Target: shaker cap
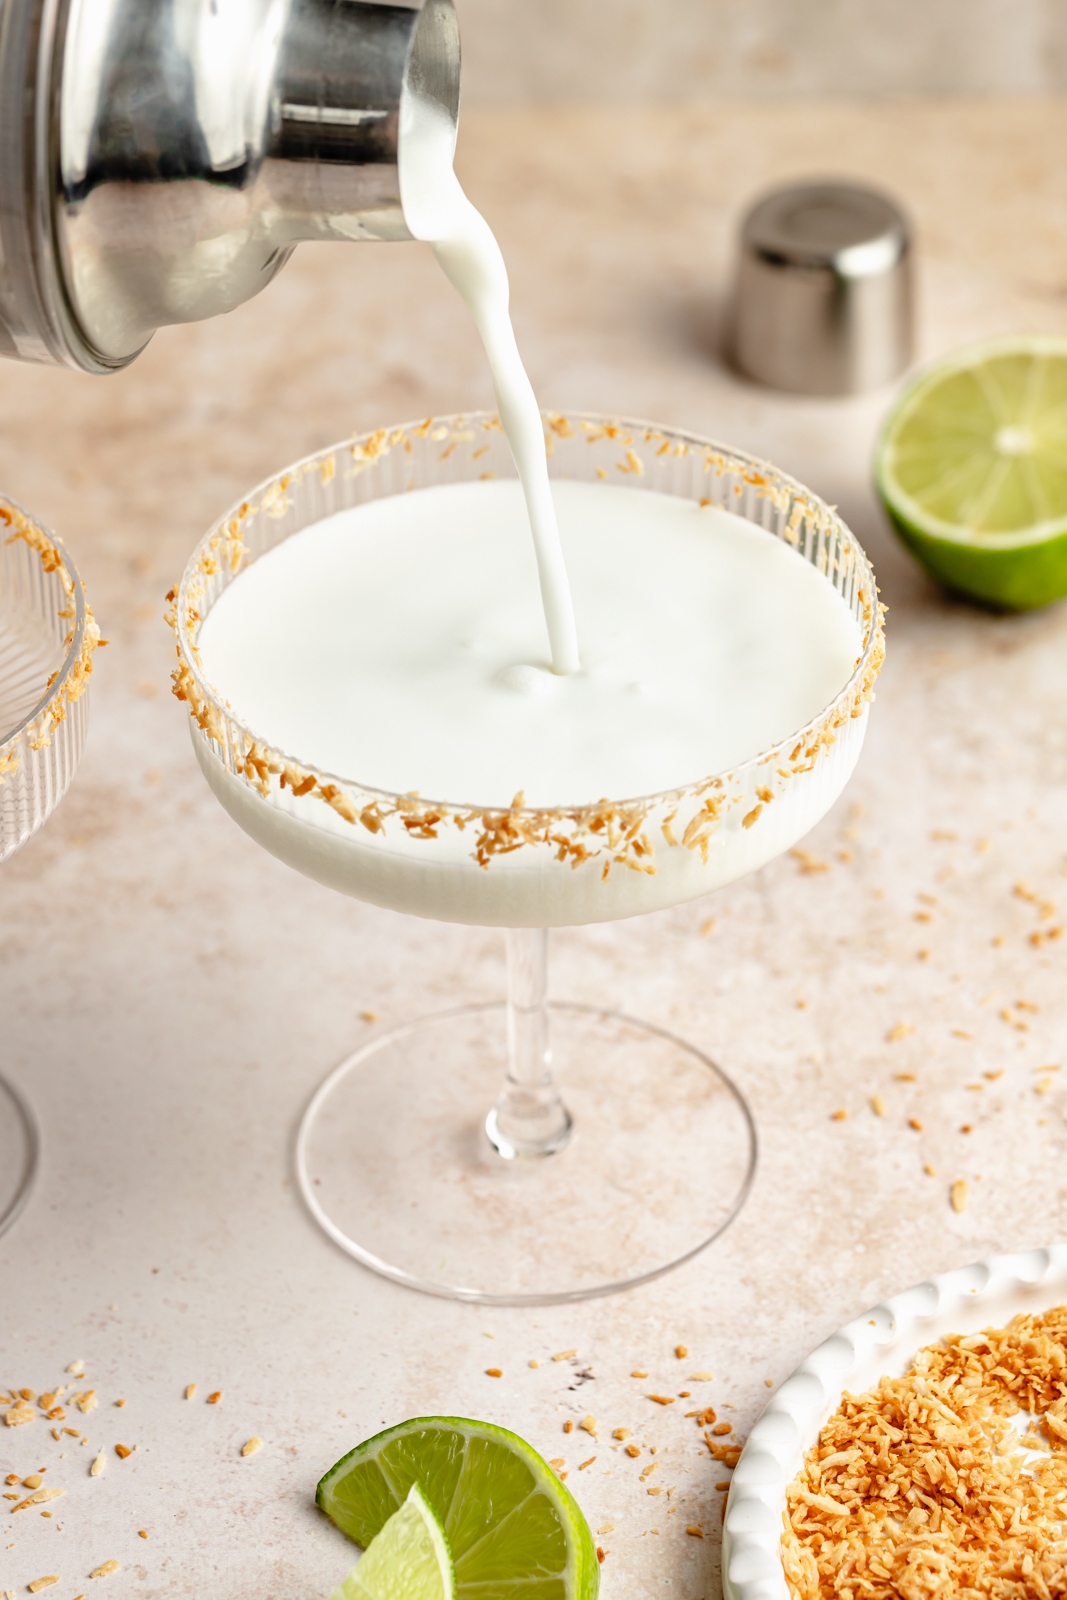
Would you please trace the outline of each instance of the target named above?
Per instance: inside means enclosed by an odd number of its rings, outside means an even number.
[[[857,182],[825,181],[784,186],[765,195],[750,208],[742,224],[734,309],[733,354],[740,371],[771,387],[816,395],[848,395],[876,388],[896,378],[911,360],[913,333],[910,227],[902,208],[885,193]]]

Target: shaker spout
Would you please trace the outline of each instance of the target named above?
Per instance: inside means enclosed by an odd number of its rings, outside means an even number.
[[[232,309],[265,287],[300,240],[408,239],[397,170],[405,96],[429,97],[457,121],[461,54],[453,0],[71,0],[66,10],[42,0],[9,0],[26,24],[0,36],[0,105],[17,105],[20,117],[0,117],[0,354],[56,362],[99,374],[126,366],[161,325],[200,320]]]
[[[304,0],[292,9],[280,54],[282,75],[276,89],[268,159],[269,187],[278,212],[277,239],[410,239],[399,187],[398,161],[406,97],[415,94],[435,100],[454,122],[458,121],[460,58],[458,24],[451,0],[426,0],[419,10],[350,0]]]

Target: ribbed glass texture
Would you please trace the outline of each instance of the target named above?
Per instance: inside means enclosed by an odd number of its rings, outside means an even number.
[[[88,613],[82,586],[69,555],[52,535],[45,535],[48,547],[60,555],[62,569],[46,570],[50,563],[9,524],[0,531],[0,863],[16,852],[46,820],[67,791],[82,751],[87,726],[88,696],[84,692],[70,700],[71,674],[81,661]],[[20,514],[33,529],[41,532],[24,513]]]

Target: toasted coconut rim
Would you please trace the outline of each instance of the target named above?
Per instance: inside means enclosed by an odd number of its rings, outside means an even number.
[[[312,454],[259,485],[210,528],[193,553],[178,589],[170,591],[167,619],[176,634],[178,661],[172,684],[202,734],[217,746],[228,768],[267,800],[275,786],[322,800],[348,822],[377,834],[395,817],[410,837],[435,840],[442,825],[477,829],[473,859],[486,868],[491,858],[530,845],[548,845],[573,867],[596,855],[636,870],[654,872],[654,848],[646,827],[654,811],[674,807],[654,825],[669,846],[700,850],[706,860],[708,842],[728,808],[745,804],[740,825],[751,828],[788,779],[809,771],[836,740],[840,729],[865,713],[884,659],[884,615],[871,566],[857,540],[831,507],[769,464],[698,436],[640,421],[577,413],[544,415],[549,455],[558,440],[578,438],[617,446],[616,471],[641,479],[658,458],[696,455],[703,472],[730,481],[733,496],[753,495],[781,519],[781,536],[839,587],[855,579],[855,603],[842,596],[862,626],[862,648],[848,680],[827,707],[801,729],[735,767],[668,790],[640,796],[543,807],[527,806],[521,790],[507,806],[430,799],[418,794],[402,794],[322,769],[277,747],[239,719],[202,672],[197,644],[203,598],[210,580],[238,575],[249,552],[244,538],[257,517],[280,518],[290,509],[292,490],[313,473],[325,487],[343,465],[348,477],[372,471],[396,450],[412,450],[428,441],[446,445],[439,460],[473,444],[472,458],[484,454],[484,435],[502,432],[498,415],[476,413],[433,418],[366,433]]]
[[[15,727],[0,737],[0,783],[19,766],[19,751],[15,748],[24,737],[33,751],[49,746],[55,729],[65,719],[69,707],[85,693],[92,670],[94,652],[104,642],[72,559],[60,541],[13,501],[0,497],[0,536],[7,545],[21,540],[38,553],[44,572],[58,576],[62,589],[63,603],[57,615],[71,624],[63,644],[64,654],[61,664],[54,670],[41,696]]]

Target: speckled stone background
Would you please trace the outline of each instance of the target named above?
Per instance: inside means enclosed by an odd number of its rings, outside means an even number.
[[[714,1600],[722,1480],[682,1409],[653,1407],[642,1393],[693,1387],[744,1435],[768,1391],[817,1340],[881,1295],[986,1253],[1062,1238],[1067,1220],[1067,939],[1049,940],[1067,906],[1067,611],[1013,619],[982,614],[937,593],[889,536],[867,483],[871,439],[890,397],[817,403],[761,392],[730,375],[718,352],[735,219],[753,189],[780,176],[845,167],[899,191],[917,222],[924,355],[1006,329],[1067,330],[1066,106],[1055,102],[475,111],[462,131],[461,172],[498,230],[512,270],[517,329],[544,405],[618,410],[688,426],[770,456],[841,507],[872,555],[889,607],[889,657],[857,778],[805,849],[708,901],[630,923],[568,931],[556,938],[551,977],[558,996],[621,1004],[715,1053],[751,1098],[764,1146],[754,1193],[736,1225],[700,1259],[650,1288],[574,1309],[493,1312],[421,1298],[367,1275],[316,1232],[291,1188],[291,1136],[312,1087],[370,1029],[358,1012],[373,1007],[383,1026],[449,1002],[496,997],[504,977],[497,935],[405,919],[334,896],[261,853],[218,808],[195,767],[181,709],[169,696],[163,597],[203,527],[241,491],[284,462],[362,426],[489,403],[490,384],[467,317],[422,247],[303,248],[265,295],[219,323],[162,332],[132,369],[110,381],[11,366],[0,367],[0,483],[70,541],[111,642],[94,681],[91,738],[75,787],[49,826],[0,872],[0,1043],[4,1067],[33,1097],[45,1130],[44,1166],[30,1207],[0,1246],[0,1382],[46,1389],[80,1356],[102,1403],[56,1444],[42,1423],[0,1432],[0,1474],[38,1469],[67,1491],[49,1519],[21,1512],[0,1541],[0,1591],[55,1573],[54,1600],[81,1595],[316,1600],[345,1572],[350,1552],[310,1504],[316,1478],[342,1451],[387,1421],[434,1409],[493,1417],[570,1462],[572,1483],[605,1547],[604,1595]],[[665,1496],[651,1497],[605,1435],[620,1424],[660,1450]],[[599,1419],[598,1461],[579,1475],[580,1451],[561,1425],[590,1411]],[[89,1459],[119,1441],[137,1449],[90,1480]],[[968,1181],[970,1206],[953,1213],[949,1184]],[[90,1584],[89,1571],[111,1558],[123,1571]],[[238,1447],[254,1433],[265,1448],[243,1460]]]
[[[464,32],[465,91],[468,105],[597,101],[625,105],[648,99],[671,105],[730,95],[770,98],[1048,93],[1067,88],[1067,13],[1059,0],[657,0],[465,0],[457,0]]]

